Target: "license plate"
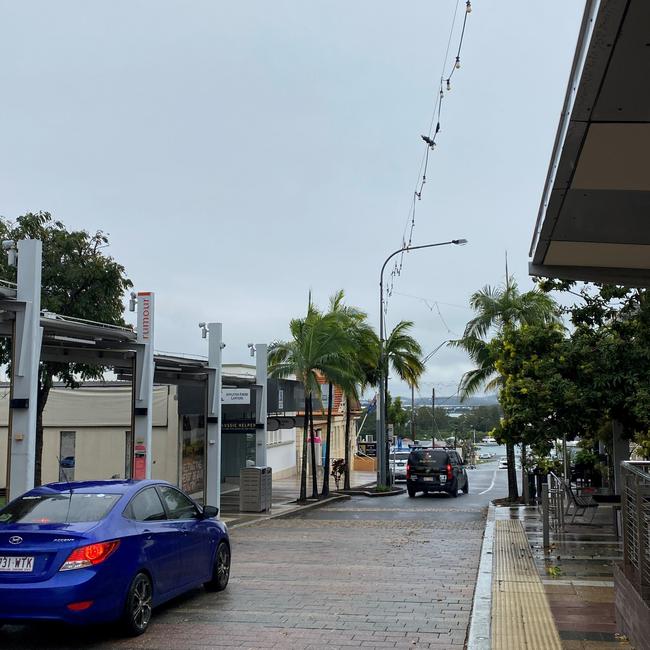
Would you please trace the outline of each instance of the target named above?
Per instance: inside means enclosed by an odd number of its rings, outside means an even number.
[[[424,481],[433,482],[434,478],[431,476],[425,476],[421,478]]]
[[[34,557],[32,556],[0,556],[0,571],[7,572],[29,572],[33,571]]]

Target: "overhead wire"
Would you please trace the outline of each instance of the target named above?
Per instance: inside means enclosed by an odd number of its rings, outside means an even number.
[[[452,307],[465,310],[467,311],[471,311],[471,308],[467,305],[462,305],[440,301],[433,299],[415,295],[394,291],[394,295],[399,296],[406,297],[418,300],[424,302],[429,309],[432,309],[432,305],[437,304],[449,307]]]
[[[436,148],[438,135],[441,131],[442,107],[446,87],[448,93],[451,89],[451,80],[456,70],[460,68],[460,59],[465,36],[468,16],[472,9],[471,0],[465,0],[465,10],[456,51],[456,56],[449,73],[445,75],[449,61],[449,55],[457,21],[459,6],[463,0],[456,0],[444,58],[442,66],[438,89],[427,134],[420,136],[426,145],[421,161],[417,179],[403,233],[401,246],[403,250],[394,262],[385,290],[384,315],[387,314],[388,298],[392,295],[396,279],[400,276],[403,268],[405,254],[412,244],[416,221],[417,203],[422,200],[422,195],[426,182],[430,155]]]

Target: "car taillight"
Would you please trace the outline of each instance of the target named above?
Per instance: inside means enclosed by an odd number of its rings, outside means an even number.
[[[451,464],[447,464],[446,469],[447,474],[447,478],[448,480],[452,480],[453,476],[452,471],[452,466]]]
[[[411,468],[409,463],[407,461],[406,468],[406,478],[409,479],[411,478]]]
[[[67,607],[69,610],[77,612],[78,611],[83,611],[89,609],[93,605],[94,601],[81,601],[68,604]]]
[[[119,540],[113,540],[113,541],[91,544],[73,550],[61,567],[60,571],[82,568],[99,564],[106,560],[119,546]]]

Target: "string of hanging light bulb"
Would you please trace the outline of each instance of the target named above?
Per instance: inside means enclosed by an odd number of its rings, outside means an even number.
[[[417,180],[404,229],[402,239],[402,247],[406,252],[412,243],[416,220],[417,204],[421,201],[424,188],[427,181],[427,174],[430,154],[436,149],[438,136],[441,130],[442,107],[446,89],[447,94],[452,88],[451,81],[455,72],[461,68],[461,55],[465,34],[468,16],[472,11],[471,0],[466,0],[464,14],[454,61],[446,75],[450,49],[456,25],[458,10],[462,0],[457,0],[448,38],[447,47],[442,67],[438,90],[432,113],[431,119],[427,133],[421,136],[425,149],[423,153]],[[404,252],[395,261],[386,288],[386,299],[392,295],[396,278],[400,276],[404,261]],[[387,299],[384,303],[384,310],[387,311]]]

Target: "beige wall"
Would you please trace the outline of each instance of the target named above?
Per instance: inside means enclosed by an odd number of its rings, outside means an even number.
[[[52,388],[44,413],[43,482],[57,481],[59,477],[58,464],[61,431],[75,431],[75,480],[111,478],[115,474],[125,477],[125,458],[126,432],[131,426],[131,386],[116,386],[106,385],[74,389]],[[176,484],[178,477],[178,418],[175,386],[155,386],[153,412],[153,477],[168,480]],[[0,392],[0,488],[6,485],[8,394],[3,400]]]

